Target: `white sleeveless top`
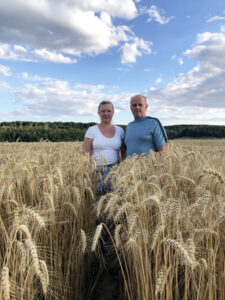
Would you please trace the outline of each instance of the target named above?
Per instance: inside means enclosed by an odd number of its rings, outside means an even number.
[[[85,135],[85,138],[89,138],[93,140],[92,143],[92,154],[96,160],[98,166],[99,165],[105,165],[114,164],[119,162],[119,151],[120,149],[125,136],[124,130],[120,127],[119,126],[115,126],[116,132],[115,130],[115,135],[111,138],[106,137],[103,135],[98,127],[98,125],[94,125],[94,126],[89,127]]]

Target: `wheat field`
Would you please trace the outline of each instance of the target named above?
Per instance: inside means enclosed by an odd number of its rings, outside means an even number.
[[[184,299],[225,300],[225,144],[225,140],[214,140],[182,140],[169,142],[166,152],[131,157],[123,161],[118,167],[113,169],[106,180],[110,180],[114,191],[99,198],[96,197],[96,183],[92,175],[96,166],[92,158],[82,152],[82,143],[53,143],[43,141],[39,143],[0,143],[0,243],[0,299],[8,300],[55,299],[97,300],[118,299],[145,300],[158,299]],[[98,294],[99,284],[104,276],[109,269],[117,279],[113,289],[117,294],[114,298],[107,291],[102,295]]]

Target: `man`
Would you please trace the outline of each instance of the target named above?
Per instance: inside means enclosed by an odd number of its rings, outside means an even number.
[[[167,138],[166,133],[159,120],[146,116],[146,113],[148,106],[145,96],[141,95],[136,95],[131,98],[130,103],[130,108],[134,117],[134,121],[129,123],[127,127],[125,140],[126,150],[126,157],[136,153],[137,154],[147,153],[151,150],[158,152],[165,150],[166,146]]]

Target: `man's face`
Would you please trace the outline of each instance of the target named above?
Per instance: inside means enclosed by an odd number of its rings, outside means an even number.
[[[140,119],[146,117],[146,113],[148,105],[147,105],[146,101],[143,97],[138,95],[138,96],[133,97],[131,101],[130,106],[132,112],[135,120]]]

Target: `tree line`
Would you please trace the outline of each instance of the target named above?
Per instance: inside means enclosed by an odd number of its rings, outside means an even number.
[[[3,142],[7,141],[10,142],[20,141],[25,142],[37,142],[41,140],[48,140],[53,142],[68,141],[82,141],[85,133],[88,127],[97,124],[92,122],[91,123],[59,122],[42,122],[20,121],[16,121],[12,122],[0,122],[0,141]],[[173,125],[171,126],[165,126],[166,131],[169,139],[184,138],[184,137],[197,138],[204,138],[208,137],[221,138],[225,138],[225,126],[209,125]],[[126,125],[119,125],[125,130],[126,130]]]

